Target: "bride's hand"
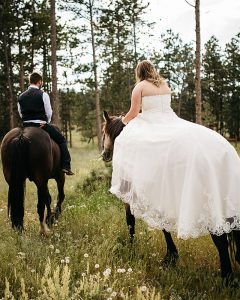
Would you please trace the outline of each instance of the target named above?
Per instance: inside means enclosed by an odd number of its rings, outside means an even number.
[[[122,115],[121,120],[124,125],[127,125],[126,121],[125,123],[124,120],[125,116],[123,116]]]

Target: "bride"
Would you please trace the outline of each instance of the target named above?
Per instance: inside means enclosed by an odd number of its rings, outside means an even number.
[[[120,134],[115,140],[113,158],[113,164],[112,183],[110,191],[125,202],[130,205],[132,214],[143,219],[152,227],[176,232],[177,236],[184,239],[209,234],[220,235],[240,228],[240,158],[232,145],[218,133],[203,126],[179,118],[173,111],[171,107],[171,91],[164,79],[159,76],[151,62],[144,60],[137,65],[136,72],[136,79],[137,83],[132,93],[131,108],[122,121],[126,125]]]

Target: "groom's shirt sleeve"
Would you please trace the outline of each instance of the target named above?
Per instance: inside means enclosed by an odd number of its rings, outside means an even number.
[[[22,115],[20,105],[18,101],[17,105],[18,107],[18,111],[21,118],[22,118]]]
[[[52,109],[50,100],[49,95],[45,92],[44,91],[42,98],[43,96],[44,107],[47,118],[49,123],[51,122],[52,114]]]

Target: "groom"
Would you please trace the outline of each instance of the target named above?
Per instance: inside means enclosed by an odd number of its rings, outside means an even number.
[[[71,170],[70,164],[71,160],[70,154],[67,147],[66,141],[63,135],[52,125],[50,123],[52,115],[52,110],[51,106],[50,99],[47,93],[43,92],[41,89],[43,85],[43,78],[38,72],[34,72],[30,75],[29,80],[30,85],[27,90],[20,95],[18,99],[18,108],[19,114],[23,122],[23,126],[26,127],[32,126],[41,128],[46,131],[55,142],[59,145],[61,153],[62,171],[67,175],[75,175]]]

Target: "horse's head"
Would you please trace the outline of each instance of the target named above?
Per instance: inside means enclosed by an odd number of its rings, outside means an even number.
[[[125,126],[122,122],[122,119],[120,115],[120,117],[114,116],[109,116],[107,112],[105,111],[104,110],[104,115],[105,123],[103,129],[102,147],[103,149],[102,153],[102,157],[105,162],[108,162],[112,160],[113,151],[115,138],[118,136],[124,127]]]

